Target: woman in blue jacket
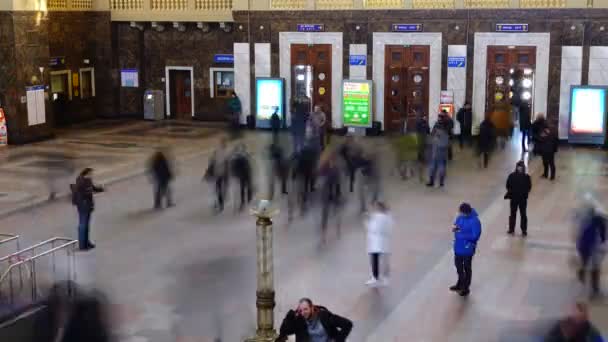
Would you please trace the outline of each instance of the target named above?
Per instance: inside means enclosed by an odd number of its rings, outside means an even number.
[[[458,282],[453,286],[449,290],[457,292],[464,297],[469,295],[472,275],[472,260],[475,253],[477,242],[481,235],[481,224],[476,211],[467,203],[462,203],[459,208],[459,215],[456,220],[452,230],[454,234],[454,242],[453,246],[455,257],[455,264],[458,276]]]

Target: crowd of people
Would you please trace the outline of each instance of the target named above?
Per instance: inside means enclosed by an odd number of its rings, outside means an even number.
[[[370,278],[365,284],[374,287],[389,285],[392,230],[395,224],[391,212],[382,195],[378,153],[372,153],[362,145],[357,137],[349,135],[334,144],[329,141],[329,121],[321,105],[312,107],[309,98],[297,98],[291,106],[291,150],[281,138],[280,130],[285,127],[276,110],[271,119],[272,139],[266,150],[268,158],[266,195],[270,200],[285,195],[290,222],[298,210],[303,215],[313,207],[318,207],[321,242],[325,244],[330,219],[335,218],[338,237],[340,233],[341,213],[349,193],[358,195],[357,203],[367,232],[367,250],[370,262]],[[413,128],[389,137],[395,152],[395,169],[402,180],[417,178],[429,187],[446,185],[448,164],[452,158],[452,145],[455,123],[446,111],[439,113],[436,121],[431,128],[425,115],[419,115]],[[522,236],[528,236],[527,202],[532,189],[532,179],[527,173],[523,156],[531,146],[531,156],[542,156],[543,178],[556,180],[555,157],[559,143],[555,130],[540,113],[531,123],[529,112],[521,108],[517,111],[522,135],[522,159],[516,163],[514,171],[507,177],[505,198],[511,203],[507,234],[514,235],[518,211]],[[211,185],[215,192],[214,209],[218,214],[224,210],[231,183],[236,185],[234,193],[236,210],[242,210],[252,201],[256,187],[254,180],[255,162],[245,143],[239,139],[237,123],[233,122],[230,138],[222,139],[210,158],[203,180]],[[313,305],[310,299],[304,298],[284,319],[277,341],[285,341],[288,335],[296,335],[296,341],[345,341],[352,328],[352,322],[331,312],[325,307]],[[581,282],[587,283],[588,277],[593,296],[600,294],[600,272],[606,244],[606,226],[604,216],[597,211],[596,203],[586,207],[579,222],[576,238],[579,261],[577,275]],[[473,260],[482,231],[482,223],[478,214],[470,203],[459,204],[457,217],[453,224],[453,248],[457,282],[448,289],[464,297],[470,296],[473,270]],[[481,168],[487,168],[501,135],[490,114],[480,123],[476,140],[472,133],[473,118],[470,104],[466,103],[455,116],[460,126],[459,147],[474,146]],[[87,168],[81,173],[73,186],[72,200],[79,213],[79,240],[81,250],[95,248],[89,239],[89,220],[94,207],[93,194],[105,190],[92,181],[93,169]],[[165,202],[167,207],[174,206],[170,183],[175,177],[168,150],[157,150],[149,162],[149,169],[154,185],[154,208],[160,210]],[[597,332],[584,317],[587,309],[579,304],[574,318],[560,323],[550,334],[546,341],[579,341],[568,337]],[[240,108],[233,97],[230,108],[232,115],[238,115]]]

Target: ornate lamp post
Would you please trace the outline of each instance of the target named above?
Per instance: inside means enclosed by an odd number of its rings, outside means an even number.
[[[277,336],[274,326],[274,313],[275,301],[273,261],[273,247],[272,216],[276,215],[279,211],[270,209],[270,201],[266,200],[260,200],[257,208],[251,210],[251,213],[257,218],[256,223],[257,259],[257,286],[256,297],[257,319],[257,328],[255,337],[247,339],[246,342],[274,342]]]

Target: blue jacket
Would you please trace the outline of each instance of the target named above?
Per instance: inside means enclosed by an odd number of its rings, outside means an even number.
[[[473,209],[470,215],[459,215],[454,224],[460,229],[454,233],[454,242],[453,246],[455,254],[461,256],[473,256],[475,253],[476,245],[481,235],[482,230],[480,221],[477,212]]]

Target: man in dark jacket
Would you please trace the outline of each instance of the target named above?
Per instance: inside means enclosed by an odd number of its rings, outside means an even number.
[[[476,246],[482,232],[481,223],[475,210],[467,203],[462,203],[459,208],[459,215],[454,223],[453,229],[454,237],[453,247],[455,258],[455,265],[458,276],[457,284],[451,287],[449,290],[459,292],[460,296],[467,297],[470,293],[470,287],[472,276],[472,260],[476,250]]]
[[[306,297],[300,300],[296,310],[290,310],[287,314],[282,323],[280,328],[279,337],[274,341],[279,342],[285,342],[291,334],[296,336],[296,342],[330,341],[337,342],[345,342],[351,331],[353,326],[351,321],[343,317],[333,314],[325,307],[313,305],[312,301]]]
[[[533,154],[538,155],[539,153],[539,148],[540,136],[543,131],[548,127],[548,124],[543,113],[539,113],[534,121],[531,126],[531,130],[532,140],[534,145],[533,150]]]
[[[354,192],[354,187],[356,172],[359,167],[362,151],[361,147],[357,143],[352,135],[348,135],[345,140],[338,149],[338,153],[344,161],[349,178],[349,189],[351,193]]]
[[[538,150],[542,158],[544,171],[542,177],[545,178],[549,178],[549,169],[550,171],[550,179],[554,181],[556,172],[555,161],[555,155],[558,149],[558,139],[556,135],[552,129],[547,126],[541,133],[540,137],[539,146]]]
[[[94,210],[94,201],[93,197],[94,193],[103,192],[104,190],[102,187],[94,185],[92,180],[93,170],[92,168],[85,168],[78,177],[74,186],[73,193],[73,203],[77,208],[79,216],[78,237],[80,250],[87,250],[95,248],[95,245],[89,240],[90,222],[91,215]]]
[[[284,151],[278,141],[273,141],[269,147],[270,163],[270,167],[271,171],[269,176],[269,194],[271,201],[274,197],[274,190],[275,182],[278,177],[281,183],[281,190],[282,194],[287,194],[287,180],[289,172],[290,167],[289,162],[285,157]]]
[[[154,208],[159,210],[162,206],[162,202],[163,198],[166,198],[168,208],[174,205],[171,194],[170,182],[173,178],[173,174],[171,166],[166,154],[159,149],[153,156],[150,162],[150,172],[154,179],[155,186],[154,201]]]
[[[278,113],[279,108],[280,107],[276,106],[272,115],[271,114],[270,122],[273,139],[273,142],[278,142],[279,130],[280,132],[281,126],[281,119]]]
[[[519,107],[519,123],[520,129],[522,136],[522,152],[527,152],[527,142],[529,145],[530,132],[531,126],[531,122],[530,105],[526,103],[522,103]]]
[[[460,131],[459,140],[461,149],[466,141],[468,145],[471,143],[472,129],[472,111],[471,106],[469,102],[465,102],[464,106],[457,112],[456,118],[460,125]]]
[[[513,235],[515,227],[517,210],[519,209],[521,218],[520,225],[523,237],[527,236],[527,202],[528,196],[532,188],[531,177],[526,173],[524,161],[518,161],[516,165],[516,170],[507,177],[506,187],[507,193],[504,198],[510,200],[510,208],[509,227],[508,234]]]
[[[253,195],[252,172],[251,161],[244,144],[239,144],[235,149],[232,155],[231,162],[231,167],[230,174],[238,180],[240,188],[240,203],[239,210],[243,210],[246,203],[250,203]]]
[[[480,123],[480,128],[478,140],[478,151],[482,158],[482,163],[484,168],[488,167],[489,158],[492,151],[495,145],[496,137],[496,133],[495,128],[491,120],[487,116],[481,124]]]

